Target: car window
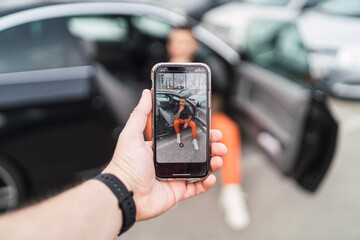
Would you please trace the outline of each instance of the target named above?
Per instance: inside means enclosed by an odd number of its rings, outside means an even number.
[[[276,63],[278,59],[275,55],[276,53],[274,48],[277,34],[281,28],[285,24],[282,22],[272,21],[262,25],[263,21],[253,21],[249,26],[246,35],[246,41],[244,55],[252,61],[265,67],[268,67]]]
[[[206,102],[206,97],[204,97],[200,99],[197,105],[197,107],[201,108],[202,109],[206,110],[206,105],[207,107]]]
[[[99,42],[104,41],[122,42],[127,40],[129,30],[128,25],[125,19],[120,17],[111,18],[109,17],[94,16],[92,17],[76,17],[69,19],[68,24],[69,31],[75,36],[91,41]]]
[[[172,28],[169,24],[161,20],[161,19],[149,16],[135,16],[131,18],[131,21],[134,27],[135,27],[140,31],[148,35],[159,38],[167,38],[167,37],[170,32]]]
[[[178,103],[180,99],[180,98],[174,95],[170,96],[177,102],[175,103]]]
[[[316,8],[317,10],[318,11],[329,14],[339,15],[356,17],[360,17],[360,1],[356,0],[334,0],[330,1],[327,1],[320,5]]]
[[[150,88],[150,83],[148,79],[151,69],[154,64],[162,61],[166,61],[166,39],[172,27],[170,24],[159,18],[146,15],[89,15],[87,16],[76,16],[69,18],[67,26],[70,32],[73,36],[91,44],[95,50],[95,55],[94,59],[103,66],[114,76],[121,81],[137,89],[146,88]],[[170,86],[174,88],[174,83]]]
[[[75,37],[80,39],[94,49],[95,55],[94,57],[97,62],[102,64],[108,70],[115,75],[123,76],[119,79],[125,79],[134,80],[133,76],[129,75],[129,72],[133,71],[134,66],[133,65],[134,57],[132,53],[138,47],[136,42],[132,35],[131,26],[130,27],[128,16],[118,15],[90,15],[88,16],[75,16],[68,19],[67,26],[69,32]]]
[[[276,45],[274,50],[279,53],[276,54],[280,59],[278,66],[276,66],[278,72],[279,72],[287,76],[293,77],[292,76],[301,78],[306,76],[308,72],[308,62],[307,53],[305,48],[302,43],[299,33],[294,25],[288,25],[282,29],[279,33]]]
[[[319,4],[326,1],[327,0],[308,0],[305,4],[303,8],[309,8],[314,7]]]
[[[247,59],[270,70],[295,81],[299,81],[303,83],[307,82],[309,69],[307,52],[302,43],[300,35],[295,25],[280,21],[267,21],[259,20],[251,23],[247,32],[246,47],[244,54]]]
[[[244,0],[243,2],[254,4],[265,5],[284,6],[288,4],[290,0]]]
[[[160,101],[160,102],[165,101],[169,101],[169,97],[163,94],[157,94],[156,99]]]
[[[53,19],[33,22],[17,26],[0,32],[0,73],[4,73],[48,69],[84,65],[87,61],[82,54],[81,50],[78,46],[78,42],[68,31],[66,24],[67,20],[63,18]]]

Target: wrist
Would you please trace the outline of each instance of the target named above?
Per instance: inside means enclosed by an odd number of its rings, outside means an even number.
[[[113,174],[100,174],[93,178],[104,184],[112,193],[116,197],[118,204],[118,208],[121,209],[122,217],[122,222],[120,230],[118,236],[122,233],[126,231],[135,223],[136,219],[136,208],[135,203],[133,197],[133,192],[128,190],[124,183]]]
[[[101,196],[102,201],[108,206],[110,207],[112,212],[116,212],[121,216],[119,216],[121,220],[122,216],[122,212],[121,209],[118,208],[118,201],[116,197],[108,187],[99,181],[95,179],[89,179],[89,180],[84,183],[84,184],[88,185],[92,192],[95,193],[96,196]],[[116,209],[118,210],[113,210]]]
[[[123,221],[122,222],[123,216],[122,210],[119,207],[118,199],[116,197],[113,193],[106,185],[99,181],[95,179],[90,179],[82,184],[88,186],[86,191],[91,192],[96,199],[91,199],[90,204],[94,205],[99,207],[92,211],[97,212],[101,212],[105,216],[109,217],[109,224],[106,228],[111,228],[114,235],[117,234],[122,227]],[[86,192],[81,194],[86,195]]]

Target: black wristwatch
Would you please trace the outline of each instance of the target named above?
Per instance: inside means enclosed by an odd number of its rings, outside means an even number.
[[[110,189],[115,195],[118,199],[119,203],[119,206],[122,211],[123,220],[122,227],[118,235],[118,236],[129,229],[135,223],[136,219],[136,207],[133,198],[133,192],[127,190],[125,186],[118,178],[113,175],[109,174],[100,174],[93,178],[101,181],[110,188]]]

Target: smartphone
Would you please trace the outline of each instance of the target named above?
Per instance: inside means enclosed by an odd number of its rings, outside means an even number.
[[[205,63],[158,63],[153,67],[151,75],[152,81],[153,113],[152,111],[152,137],[154,153],[154,160],[156,177],[161,180],[176,180],[199,181],[207,177],[210,172],[210,143],[209,139],[211,120],[210,122],[211,106],[211,74],[210,69]]]

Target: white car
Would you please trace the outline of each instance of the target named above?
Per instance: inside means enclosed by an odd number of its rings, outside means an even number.
[[[248,0],[240,1],[238,0],[213,9],[203,15],[202,22],[205,27],[219,36],[237,50],[242,48],[245,41],[244,34],[248,25],[252,20],[260,17],[288,19],[288,20],[296,18],[301,11],[314,6],[323,1],[324,0]]]
[[[205,94],[206,96],[206,90],[201,90],[195,95],[193,95],[188,98],[188,100],[192,102],[196,105],[197,105],[200,100],[201,99],[202,99]]]
[[[324,83],[322,88],[326,88],[325,90],[332,93],[337,96],[360,99],[360,77],[359,79],[360,70],[360,1],[356,0],[332,0],[323,3],[303,15],[298,19],[297,24],[303,43],[309,52],[309,59],[312,75],[318,78],[327,79]]]

